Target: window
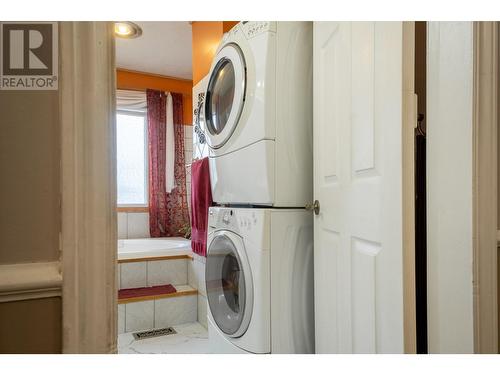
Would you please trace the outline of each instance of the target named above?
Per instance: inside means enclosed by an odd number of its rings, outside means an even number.
[[[147,131],[146,118],[144,113],[140,113],[118,112],[117,117],[117,200],[118,206],[148,206],[148,182],[147,151]]]

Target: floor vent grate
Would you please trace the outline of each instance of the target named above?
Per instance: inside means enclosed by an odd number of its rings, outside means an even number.
[[[145,339],[174,334],[178,334],[177,333],[172,327],[167,327],[169,328],[164,328],[145,331],[141,332],[133,333],[135,340],[140,340]]]

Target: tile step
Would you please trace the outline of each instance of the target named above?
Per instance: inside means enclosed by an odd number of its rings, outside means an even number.
[[[197,321],[198,311],[198,290],[187,285],[173,285],[178,289],[176,293],[169,294],[165,296],[155,296],[155,298],[147,300],[135,300],[122,301],[117,305],[118,311],[118,333],[147,330],[155,328],[164,328],[180,324],[188,323]]]
[[[160,294],[136,297],[124,298],[118,300],[118,304],[124,304],[133,302],[153,300],[160,299],[168,298],[172,298],[190,295],[198,295],[198,290],[194,288],[189,285],[174,285],[176,292],[172,293],[164,294]]]

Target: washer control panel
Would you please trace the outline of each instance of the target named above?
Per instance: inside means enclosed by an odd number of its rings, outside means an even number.
[[[208,214],[208,235],[221,230],[229,230],[241,236],[245,241],[249,241],[256,245],[259,250],[269,250],[270,246],[270,210],[265,209],[245,208],[219,207],[210,207]]]
[[[210,207],[208,216],[209,216],[208,224],[210,228],[225,229],[233,230],[238,232],[242,230],[245,231],[250,231],[257,225],[258,219],[254,210],[239,210],[231,208]]]
[[[244,21],[240,24],[247,39],[249,39],[266,32],[276,32],[276,22],[270,21]]]
[[[234,211],[232,208],[220,208],[211,207],[209,210],[209,218],[208,223],[210,228],[225,229],[233,230],[234,231],[238,231],[238,220],[236,217],[235,209]]]

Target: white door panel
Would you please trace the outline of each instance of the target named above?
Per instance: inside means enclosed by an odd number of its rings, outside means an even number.
[[[403,118],[403,25],[399,22],[316,22],[314,26],[314,161],[315,198],[321,203],[321,213],[315,217],[315,287],[316,313],[316,351],[322,353],[398,353],[404,351],[403,276],[402,130]]]

